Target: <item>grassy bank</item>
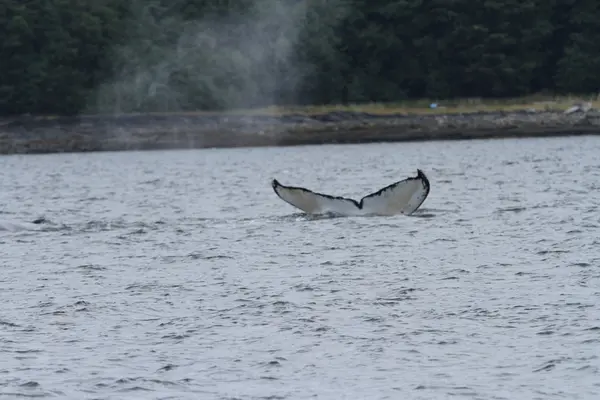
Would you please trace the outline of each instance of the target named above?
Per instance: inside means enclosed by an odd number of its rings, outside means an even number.
[[[535,95],[517,98],[499,99],[490,99],[474,98],[441,100],[431,99],[409,100],[403,102],[389,103],[369,103],[342,105],[321,105],[290,107],[271,107],[254,110],[236,110],[230,112],[237,114],[248,114],[284,115],[293,113],[304,114],[321,114],[333,112],[360,112],[383,115],[403,114],[414,115],[459,114],[482,112],[497,112],[502,111],[507,112],[524,110],[547,111],[563,112],[575,104],[581,102],[590,102],[593,108],[600,108],[600,94],[579,96],[574,95],[566,96],[557,96]],[[436,108],[429,107],[433,103],[437,104]]]
[[[563,112],[577,103],[590,102],[595,109],[600,109],[600,94],[589,94],[587,95],[576,95],[558,96],[536,95],[516,98],[498,99],[470,98],[440,100],[432,99],[422,99],[391,103],[383,103],[377,102],[343,105],[339,104],[300,106],[275,106],[252,109],[238,109],[223,111],[180,111],[141,113],[129,113],[121,115],[176,116],[222,116],[226,115],[245,116],[284,116],[293,114],[306,116],[319,115],[336,112],[365,113],[384,116],[405,115],[469,114],[470,113],[532,111]],[[82,117],[93,117],[98,116],[109,117],[113,114],[89,114]],[[53,119],[60,118],[56,116],[41,115],[34,118]],[[433,103],[437,103],[436,109],[429,106]]]

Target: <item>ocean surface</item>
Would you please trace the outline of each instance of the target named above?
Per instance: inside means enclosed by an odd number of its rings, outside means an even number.
[[[554,138],[242,149],[0,156],[0,399],[35,398],[80,399],[352,399],[424,399],[544,400],[600,399],[600,137]],[[414,175],[420,167],[431,181],[431,193],[415,216],[327,218],[306,217],[276,197],[270,186],[270,179],[327,193],[358,198],[395,181]],[[43,216],[47,223],[28,223]]]

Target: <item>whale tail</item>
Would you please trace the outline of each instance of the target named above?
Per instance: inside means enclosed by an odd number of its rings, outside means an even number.
[[[408,178],[394,183],[364,197],[359,201],[349,198],[314,192],[306,188],[282,185],[276,178],[271,181],[272,188],[280,199],[308,214],[315,214],[332,213],[344,215],[388,215],[403,214],[408,215],[414,213],[422,204],[430,193],[430,184],[428,179],[421,169],[417,169],[417,176]]]

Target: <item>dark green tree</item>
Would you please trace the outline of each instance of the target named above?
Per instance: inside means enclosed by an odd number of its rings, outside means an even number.
[[[600,11],[600,3],[590,0],[578,0],[571,9],[569,16],[569,34],[565,46],[563,56],[558,62],[556,80],[556,85],[561,92],[580,93],[598,93],[600,89]]]
[[[598,92],[600,63],[600,5],[592,0],[152,0],[2,0],[0,8],[0,114],[75,114],[85,112],[133,112],[230,109],[285,104],[388,102],[422,98],[445,99],[467,97],[511,97],[540,92],[589,93]]]

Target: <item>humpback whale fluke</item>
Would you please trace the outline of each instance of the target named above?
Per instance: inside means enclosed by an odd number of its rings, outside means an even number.
[[[314,192],[305,188],[282,185],[276,178],[272,180],[271,185],[277,196],[286,202],[308,214],[317,214],[332,213],[349,216],[364,215],[391,215],[402,214],[409,215],[416,211],[426,199],[430,191],[430,184],[428,178],[419,168],[415,177],[410,177],[394,183],[364,197],[358,201],[353,199]]]

